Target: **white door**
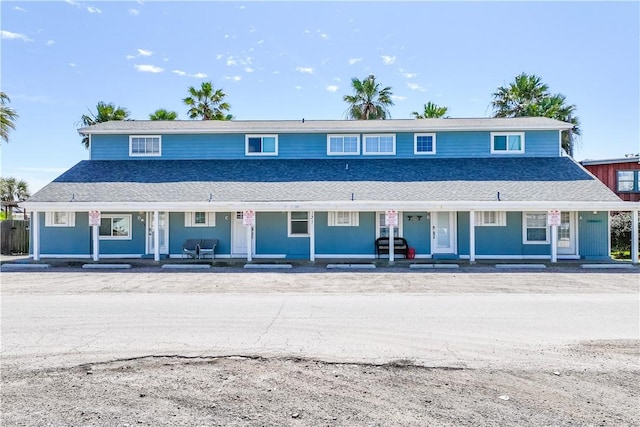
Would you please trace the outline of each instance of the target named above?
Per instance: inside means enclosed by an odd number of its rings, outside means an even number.
[[[159,217],[159,254],[169,254],[168,243],[169,237],[168,239],[169,228],[168,224],[169,218],[168,212],[159,212],[158,219]],[[147,254],[153,254],[155,246],[154,221],[154,217],[153,212],[147,212]]]
[[[232,256],[247,256],[247,237],[248,227],[243,224],[243,212],[236,212],[232,222]]]
[[[575,222],[576,212],[561,211],[561,224],[557,228],[557,253],[563,255],[577,255],[576,246],[576,220]]]
[[[455,245],[455,212],[431,212],[431,246],[433,254],[442,254],[455,253],[456,248]]]

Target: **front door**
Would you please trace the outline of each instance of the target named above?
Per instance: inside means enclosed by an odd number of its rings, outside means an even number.
[[[448,254],[455,253],[456,249],[455,244],[455,212],[432,212],[431,217],[431,246],[433,254]]]
[[[576,246],[576,229],[575,231],[576,223],[575,218],[577,212],[561,211],[561,224],[557,228],[557,253],[560,255],[577,255]]]
[[[236,212],[233,219],[232,224],[232,256],[241,257],[239,256],[246,257],[247,255],[247,237],[248,227],[243,224],[243,212]]]
[[[168,221],[168,212],[159,212],[158,218],[159,232],[159,254],[169,254],[168,243],[169,240],[168,235],[169,230]],[[153,254],[155,246],[154,221],[154,217],[153,212],[147,212],[147,246],[146,250],[147,254]]]

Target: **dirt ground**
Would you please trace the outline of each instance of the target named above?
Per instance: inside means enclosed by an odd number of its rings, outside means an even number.
[[[566,367],[535,368],[522,362],[507,363],[505,369],[419,366],[411,360],[397,360],[381,365],[326,362],[318,360],[280,357],[268,358],[247,355],[215,357],[153,356],[65,367],[1,370],[1,426],[12,426],[640,426],[640,340],[586,341],[563,348]],[[94,274],[89,285],[83,272],[34,274],[9,273],[3,277],[2,294],[40,293],[53,294],[108,292],[214,292],[312,292],[388,292],[573,293],[577,292],[637,294],[639,281],[637,274],[555,274],[552,281],[539,273],[512,275],[521,286],[504,286],[497,274],[458,274],[424,276],[411,273],[396,275],[319,274],[306,276],[304,289],[295,274],[266,274],[257,284],[253,275],[238,273],[215,283],[197,285],[200,272],[165,276],[143,272],[122,275]],[[601,368],[578,369],[578,360],[593,360]],[[451,289],[455,281],[466,285]]]
[[[211,358],[155,357],[32,372],[2,373],[2,426],[357,426],[618,426],[640,426],[640,378],[638,366],[631,361],[640,357],[640,343],[631,341],[585,342],[571,350],[580,356],[617,357],[626,361],[626,368],[613,371],[530,371],[525,368],[508,370],[432,368],[416,366],[407,360],[399,360],[385,365],[339,364],[309,360],[235,357]]]

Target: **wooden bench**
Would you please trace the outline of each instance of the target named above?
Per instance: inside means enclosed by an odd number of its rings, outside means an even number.
[[[394,237],[394,255],[403,255],[406,259],[409,247],[407,242],[405,238],[399,237]],[[381,254],[389,254],[389,237],[381,237],[376,239],[375,243],[376,249],[376,254],[379,259]]]

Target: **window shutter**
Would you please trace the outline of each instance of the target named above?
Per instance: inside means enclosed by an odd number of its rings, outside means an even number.
[[[327,225],[331,227],[335,226],[335,216],[336,218],[335,212],[328,212],[328,221]]]
[[[191,227],[192,225],[193,212],[185,212],[184,215],[184,226],[187,227]]]
[[[207,215],[207,225],[213,227],[215,227],[216,223],[215,218],[216,220],[216,216],[215,212],[208,212]]]
[[[46,212],[45,215],[45,226],[52,226],[53,224],[53,213],[51,212]]]
[[[497,212],[496,223],[497,226],[506,226],[506,212],[500,211],[502,212]]]
[[[478,225],[483,225],[483,212],[481,211],[476,211],[475,214],[475,224]]]
[[[69,212],[68,215],[68,227],[75,227],[75,219],[76,213],[74,212]]]
[[[359,212],[351,212],[351,218],[350,225],[356,227],[360,226],[359,225]]]

